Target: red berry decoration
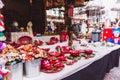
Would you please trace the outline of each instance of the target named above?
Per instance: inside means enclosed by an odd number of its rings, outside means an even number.
[[[70,54],[75,57],[80,55],[80,50],[72,50],[71,49]]]
[[[93,50],[87,49],[83,51],[86,53],[84,54],[91,55],[93,52]]]

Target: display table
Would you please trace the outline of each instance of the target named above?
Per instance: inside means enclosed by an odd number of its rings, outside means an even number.
[[[23,78],[23,80],[62,80],[60,79],[67,80],[103,80],[105,73],[109,72],[110,69],[116,66],[118,66],[120,53],[119,54],[120,48],[119,50],[120,46],[117,46],[117,45],[113,47],[104,47],[106,46],[99,47],[95,47],[91,46],[87,48],[89,48],[95,50],[95,55],[96,53],[95,57],[87,59],[81,58],[81,60],[80,60],[76,63],[73,65],[69,65],[71,66],[66,65],[64,69],[61,71],[57,73],[45,73],[41,72],[39,76],[30,78],[26,77]],[[61,45],[61,43],[58,44]]]
[[[94,62],[92,64],[85,68],[75,73],[74,74],[63,79],[61,80],[104,80],[104,78],[105,74],[109,72],[113,67],[117,67],[119,62],[118,58],[119,60],[118,51],[120,51],[120,49],[118,49],[116,50],[111,52],[107,55],[102,58],[101,59]]]

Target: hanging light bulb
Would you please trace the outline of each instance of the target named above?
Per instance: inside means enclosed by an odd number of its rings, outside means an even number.
[[[30,4],[32,4],[32,0],[30,0]]]

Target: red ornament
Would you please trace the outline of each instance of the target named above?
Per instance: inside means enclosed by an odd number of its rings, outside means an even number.
[[[45,65],[49,63],[49,61],[45,59],[42,59],[41,64],[41,68],[45,68]]]
[[[50,62],[51,64],[55,64],[59,61],[55,60],[51,60]]]
[[[48,53],[52,56],[60,56],[61,53],[59,52],[52,51]]]
[[[61,48],[59,44],[57,47],[56,45],[56,49],[60,49]]]
[[[4,26],[4,24],[1,20],[0,25],[0,26]]]
[[[62,56],[64,55],[58,57],[60,61],[66,61],[66,56]]]
[[[88,50],[84,50],[85,54],[90,55],[93,53],[93,50],[86,49]]]
[[[3,21],[4,20],[4,16],[1,14],[0,13],[0,17]]]
[[[49,48],[41,48],[47,52],[51,49]]]
[[[54,37],[51,37],[50,40],[50,42],[55,43],[57,43],[59,41],[58,38]]]
[[[39,46],[43,44],[43,41],[39,40],[35,40],[34,43],[35,45],[39,45]]]
[[[61,62],[57,62],[55,65],[57,68],[64,66],[63,65]]]
[[[72,50],[71,49],[70,54],[75,57],[78,56],[79,56],[80,52],[80,50]]]
[[[35,32],[33,34],[34,36],[38,36],[36,35],[39,33]]]
[[[52,64],[49,63],[45,65],[45,67],[47,70],[51,70],[52,68]]]
[[[69,53],[72,49],[68,46],[62,46],[62,52],[65,53]]]

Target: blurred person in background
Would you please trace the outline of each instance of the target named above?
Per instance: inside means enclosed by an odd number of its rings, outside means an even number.
[[[14,21],[12,25],[12,29],[11,32],[19,32],[20,31],[18,22],[16,21]]]
[[[72,24],[73,30],[74,35],[78,38],[81,36],[79,35],[80,29],[80,24],[79,24],[75,22],[74,22],[73,26]]]
[[[33,37],[33,29],[32,28],[33,24],[30,20],[27,24],[27,30],[31,37]]]
[[[52,32],[51,26],[49,21],[48,23],[47,26],[47,28],[46,28],[48,32]]]
[[[85,20],[83,20],[82,23],[81,27],[81,31],[80,32],[82,37],[86,36],[86,34],[88,31],[87,25]]]

